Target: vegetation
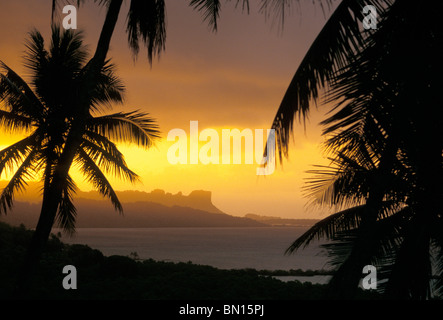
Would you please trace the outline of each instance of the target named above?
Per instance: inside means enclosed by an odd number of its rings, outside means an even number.
[[[403,299],[430,299],[434,293],[441,294],[443,284],[440,280],[432,283],[433,275],[443,275],[442,206],[443,187],[438,183],[443,177],[443,137],[441,129],[443,116],[440,99],[441,75],[443,68],[441,42],[443,29],[438,23],[438,12],[443,8],[440,2],[418,4],[412,1],[343,1],[339,5],[315,41],[295,74],[274,120],[274,127],[277,131],[280,155],[287,155],[288,139],[296,114],[303,118],[307,115],[313,99],[318,100],[322,89],[326,94],[326,101],[334,105],[329,117],[322,122],[326,139],[325,150],[331,161],[331,165],[313,170],[313,177],[306,187],[307,194],[315,204],[329,206],[339,211],[315,225],[291,245],[287,252],[293,252],[309,244],[313,238],[326,238],[335,242],[327,246],[338,269],[330,285],[331,297],[353,297],[364,266],[370,264],[377,266],[380,275],[385,281],[382,289],[388,297]],[[365,30],[361,26],[364,5],[374,5],[378,12],[377,28]]]
[[[274,119],[280,158],[288,155],[289,138],[296,116],[305,119],[314,100],[318,100],[323,90],[327,93],[328,102],[335,104],[332,115],[323,122],[327,139],[325,148],[331,159],[331,166],[317,170],[307,190],[317,204],[337,207],[339,211],[314,226],[287,250],[293,252],[322,236],[335,242],[329,247],[338,267],[330,286],[331,297],[357,297],[362,267],[367,264],[376,264],[387,281],[384,292],[388,297],[422,299],[432,298],[431,278],[437,274],[436,295],[443,292],[443,223],[442,219],[443,137],[443,110],[440,106],[440,89],[442,85],[442,29],[439,22],[443,4],[437,1],[420,3],[410,0],[343,0],[337,7],[301,63],[285,95]],[[10,182],[0,196],[0,213],[12,208],[15,192],[24,188],[26,179],[38,174],[42,175],[43,197],[41,216],[35,232],[2,232],[2,264],[3,296],[13,287],[11,274],[17,275],[17,261],[25,260],[22,284],[28,284],[30,271],[42,254],[56,218],[67,231],[74,228],[76,211],[71,200],[76,187],[69,175],[70,166],[76,161],[90,182],[121,211],[121,206],[103,172],[116,172],[130,181],[136,180],[136,175],[127,168],[112,140],[125,140],[147,148],[158,134],[151,118],[136,112],[95,117],[93,113],[112,103],[122,102],[122,86],[107,59],[110,42],[123,4],[123,0],[101,0],[96,2],[107,7],[107,14],[94,55],[89,61],[77,33],[61,32],[53,25],[51,49],[47,50],[39,32],[31,33],[26,64],[33,74],[33,83],[29,86],[6,63],[1,63],[0,100],[7,108],[0,110],[0,125],[11,131],[26,131],[28,137],[0,151],[0,173],[9,169],[13,172]],[[306,287],[288,289],[297,283],[284,284],[248,271],[222,271],[207,267],[159,263],[167,275],[156,269],[157,264],[151,261],[137,262],[127,257],[106,257],[84,246],[65,246],[54,238],[49,243],[31,293],[34,297],[137,298],[215,297],[242,298],[296,298]],[[128,14],[127,27],[129,46],[137,56],[140,43],[146,44],[149,62],[164,50],[166,36],[165,1],[131,0]],[[64,291],[59,288],[58,269],[72,259],[83,269],[86,291]],[[218,0],[193,0],[188,3],[201,13],[215,31],[221,6]],[[373,5],[381,18],[376,29],[362,30],[361,25],[365,5]],[[283,13],[291,1],[262,0],[262,10]],[[310,297],[318,297],[324,289],[313,286]],[[248,9],[248,0],[237,0],[236,4]],[[160,282],[150,276],[154,273],[161,278]],[[217,290],[208,289],[208,282]],[[58,1],[53,0],[53,12]],[[183,292],[173,291],[178,286]],[[332,6],[333,0],[324,2]]]
[[[11,180],[2,191],[0,198],[1,211],[4,213],[13,206],[14,193],[26,187],[26,179],[41,177],[43,188],[43,197],[40,217],[23,266],[20,290],[25,291],[34,267],[38,260],[56,220],[67,232],[72,232],[75,227],[76,209],[72,201],[77,186],[69,174],[72,165],[76,163],[87,180],[105,197],[110,199],[115,209],[121,212],[123,208],[105,174],[112,173],[131,182],[137,181],[138,176],[127,167],[124,157],[116,147],[115,142],[124,141],[142,147],[150,147],[158,136],[158,130],[153,120],[144,113],[134,112],[103,115],[103,111],[111,108],[113,103],[123,103],[124,86],[115,74],[114,66],[108,61],[102,61],[95,55],[91,60],[87,61],[87,52],[83,44],[81,33],[67,30],[62,31],[54,24],[49,49],[45,48],[44,39],[38,31],[31,32],[27,45],[25,64],[32,76],[32,84],[28,85],[22,78],[4,63],[1,63],[0,100],[6,108],[0,111],[1,125],[8,131],[19,131],[29,134],[26,138],[0,151],[0,173],[9,170],[13,173]]]
[[[71,299],[94,300],[104,299],[135,300],[139,299],[154,300],[295,300],[323,299],[325,286],[295,281],[283,282],[271,277],[275,275],[286,275],[282,272],[268,272],[251,269],[243,270],[222,270],[211,267],[189,263],[176,263],[134,259],[135,253],[132,257],[118,256],[104,256],[101,252],[84,245],[68,245],[61,242],[57,236],[52,235],[43,255],[28,297],[32,299]],[[10,299],[15,283],[13,275],[17,275],[20,259],[24,256],[33,231],[20,227],[14,227],[0,222],[0,294],[0,299]],[[78,274],[77,290],[65,290],[62,286],[63,279],[66,275],[61,272],[65,265],[72,265],[76,267]],[[362,291],[356,298],[365,299],[378,298],[377,294]],[[303,275],[301,271],[285,273]]]
[[[133,182],[138,178],[125,164],[123,156],[117,149],[114,142],[119,141],[131,142],[141,147],[150,147],[158,134],[157,128],[152,119],[143,113],[133,112],[94,117],[94,114],[123,101],[123,87],[107,57],[112,37],[124,0],[101,0],[95,2],[107,7],[107,13],[94,54],[88,61],[79,33],[67,31],[61,34],[54,19],[57,4],[61,1],[52,0],[52,43],[48,51],[40,33],[32,32],[27,46],[26,67],[31,71],[32,85],[28,84],[4,62],[0,63],[0,100],[6,109],[0,109],[0,126],[11,132],[24,132],[29,135],[24,139],[2,150],[0,154],[0,174],[7,168],[12,172],[11,180],[0,196],[0,213],[4,213],[12,207],[15,192],[25,189],[27,179],[41,177],[43,188],[42,205],[38,223],[24,263],[18,291],[26,292],[34,267],[38,262],[56,220],[69,232],[75,228],[76,209],[71,201],[77,187],[68,173],[72,165],[78,164],[89,182],[104,196],[110,199],[117,211],[122,211],[121,205],[105,174],[112,172]],[[131,0],[127,18],[128,44],[136,57],[142,42],[147,48],[149,62],[165,49],[166,25],[165,2],[161,0],[146,1],[142,0]],[[220,7],[220,1],[193,1],[189,5],[202,12],[215,31]],[[85,1],[77,0],[77,6]]]

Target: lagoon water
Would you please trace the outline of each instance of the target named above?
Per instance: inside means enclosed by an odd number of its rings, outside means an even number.
[[[291,255],[284,255],[285,251],[291,243],[307,229],[306,227],[267,227],[263,228],[80,228],[72,238],[62,234],[61,240],[66,243],[86,244],[95,249],[99,250],[105,255],[119,255],[128,256],[134,252],[143,260],[151,258],[158,261],[187,262],[191,261],[196,264],[208,265],[223,269],[234,269],[253,268],[259,270],[288,270],[292,269],[315,270],[328,268],[326,254],[317,242]],[[53,233],[59,232],[56,228]]]

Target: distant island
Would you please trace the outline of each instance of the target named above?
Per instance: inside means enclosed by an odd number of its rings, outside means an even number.
[[[97,192],[87,192],[79,191],[74,201],[78,211],[76,222],[76,228],[133,228],[156,227],[258,227],[281,226],[302,226],[311,225],[319,220],[303,219],[287,219],[250,214],[240,217],[226,214],[214,206],[211,199],[212,195],[211,191],[197,190],[193,191],[188,195],[184,195],[180,192],[174,195],[159,189],[150,192],[136,191],[121,191],[116,193],[123,204],[124,212],[123,216],[116,212],[108,200],[101,198]],[[0,221],[16,226],[23,224],[26,228],[34,228],[37,223],[41,207],[41,201],[38,187],[36,183],[29,186],[29,192],[17,198],[13,208],[8,214],[0,216]]]
[[[151,202],[161,204],[167,206],[173,206],[188,207],[212,213],[224,213],[213,205],[211,198],[213,194],[209,191],[199,190],[194,190],[188,195],[184,195],[180,192],[173,194],[160,189],[155,189],[154,191],[148,192],[132,190],[122,191],[117,192],[119,198],[122,203]],[[97,191],[92,191],[88,192],[77,192],[77,198],[96,200],[103,199]]]
[[[311,226],[318,222],[320,220],[316,219],[291,219],[272,216],[263,216],[255,214],[246,214],[245,217],[268,225],[275,226]]]

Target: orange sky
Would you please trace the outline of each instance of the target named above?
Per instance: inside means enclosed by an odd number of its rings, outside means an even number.
[[[168,21],[166,51],[150,68],[143,49],[135,63],[127,46],[124,24],[127,10],[123,8],[111,46],[110,54],[127,89],[127,99],[125,105],[114,110],[129,110],[138,109],[149,112],[158,122],[163,138],[156,147],[148,151],[136,149],[132,146],[120,146],[121,151],[126,155],[128,165],[142,177],[142,183],[134,186],[111,178],[116,190],[133,189],[148,191],[158,188],[174,193],[181,191],[186,194],[196,189],[212,190],[214,204],[226,213],[242,216],[247,213],[297,218],[323,218],[319,211],[308,211],[304,206],[306,201],[301,194],[302,181],[309,176],[305,172],[314,164],[326,163],[320,152],[320,130],[317,124],[327,109],[321,108],[318,113],[313,106],[306,134],[301,126],[295,130],[295,141],[291,148],[290,158],[270,176],[256,176],[256,165],[202,165],[171,165],[166,158],[167,150],[173,143],[165,140],[170,129],[179,128],[189,133],[189,121],[198,120],[200,131],[206,128],[213,128],[220,132],[224,129],[265,129],[269,128],[281,100],[296,69],[304,54],[326,20],[320,8],[308,5],[296,11],[286,20],[282,35],[263,15],[259,14],[252,0],[250,15],[237,10],[229,3],[222,8],[218,33],[211,32],[198,14],[186,5],[187,1],[166,0]],[[0,59],[26,78],[21,59],[26,33],[34,27],[48,36],[51,5],[51,0],[2,0],[0,6]],[[78,27],[85,31],[87,44],[93,52],[106,10],[90,2],[78,11]],[[1,132],[0,147],[10,144],[15,138]],[[81,178],[76,178],[79,188],[86,190],[90,188]]]

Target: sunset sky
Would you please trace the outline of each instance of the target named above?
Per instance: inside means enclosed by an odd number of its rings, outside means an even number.
[[[182,192],[187,194],[194,190],[211,190],[213,203],[225,213],[241,216],[250,213],[295,218],[321,218],[325,216],[318,210],[307,210],[301,188],[312,164],[327,164],[321,153],[321,140],[319,123],[327,109],[313,106],[310,119],[305,133],[302,124],[297,127],[289,158],[269,176],[256,176],[257,165],[205,164],[172,165],[167,160],[167,150],[174,143],[166,140],[169,131],[176,128],[184,129],[189,135],[190,121],[198,121],[200,131],[206,128],[213,128],[220,132],[224,129],[269,129],[281,100],[301,60],[326,20],[322,8],[313,6],[310,1],[299,1],[307,5],[295,6],[286,20],[282,31],[259,11],[255,1],[251,1],[250,14],[244,13],[240,8],[234,9],[234,1],[223,5],[217,33],[212,32],[199,14],[188,6],[189,1],[169,0],[167,4],[167,34],[166,51],[150,66],[146,57],[146,51],[142,49],[136,62],[128,48],[124,24],[126,17],[128,1],[124,4],[111,45],[110,55],[117,67],[118,73],[125,83],[127,94],[124,106],[116,106],[115,111],[129,111],[137,109],[148,112],[156,119],[162,133],[162,140],[153,148],[147,151],[125,145],[119,146],[131,168],[141,176],[142,184],[134,185],[110,178],[116,190],[136,189],[148,192],[159,188],[172,193]],[[23,66],[24,41],[29,31],[35,27],[48,39],[50,27],[51,0],[2,0],[0,6],[0,59],[26,79],[26,71]],[[106,10],[97,6],[90,0],[78,10],[78,27],[85,32],[85,41],[93,53],[104,19]],[[2,131],[0,137],[0,149],[20,138],[8,135]],[[86,192],[91,187],[75,174],[77,185]],[[60,21],[64,18],[60,8]]]

